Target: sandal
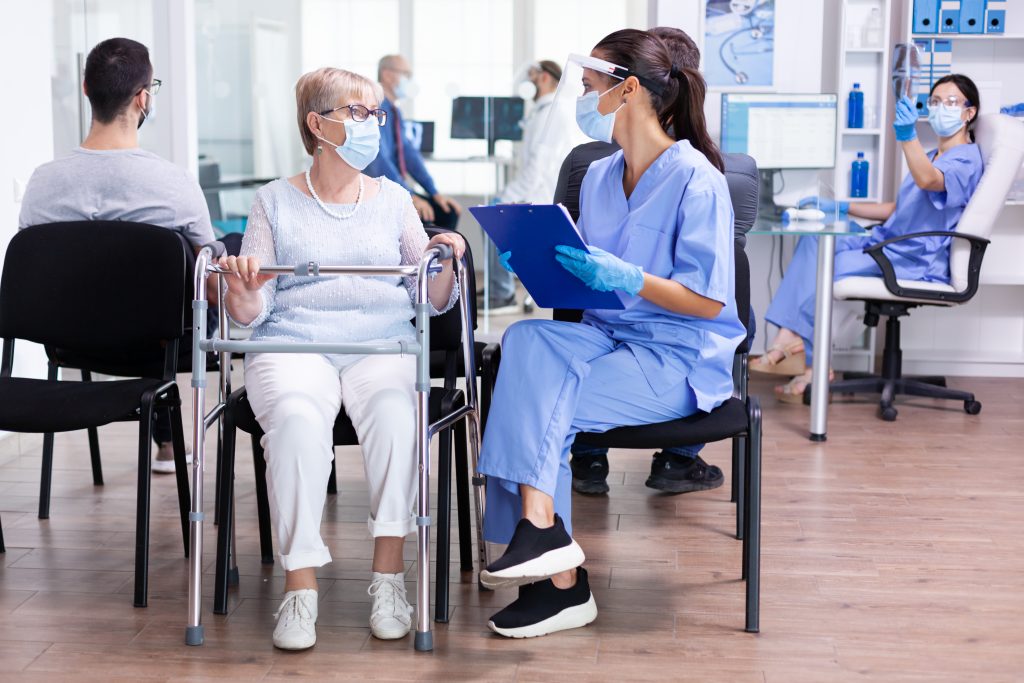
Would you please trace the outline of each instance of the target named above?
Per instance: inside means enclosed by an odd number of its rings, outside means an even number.
[[[777,399],[782,402],[794,404],[803,404],[805,390],[812,384],[803,374],[792,378],[788,383],[782,385],[778,385],[774,388],[774,392]],[[829,382],[833,381],[834,377],[834,372],[830,369],[829,374]],[[829,393],[829,403],[831,403],[832,397]]]
[[[750,361],[749,366],[750,371],[759,373],[794,376],[803,374],[807,369],[803,341],[797,341],[787,347],[776,345],[769,347],[764,354]]]

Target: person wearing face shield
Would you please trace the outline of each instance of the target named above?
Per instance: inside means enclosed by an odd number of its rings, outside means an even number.
[[[699,455],[703,445],[671,447],[653,454],[650,476],[645,483],[648,487],[668,493],[677,494],[715,489],[723,484],[724,475],[719,467],[707,463]],[[565,205],[574,220],[579,217],[579,194],[583,179],[591,163],[612,154],[621,148],[613,141],[609,143],[594,141],[577,146],[566,157],[560,169],[553,202]],[[584,495],[602,495],[609,491],[607,480],[609,474],[608,449],[573,443],[570,464],[573,490]],[[692,39],[682,30],[672,27],[654,27],[649,32],[664,41],[677,68],[699,69],[700,51]],[[728,168],[729,159],[724,161]],[[557,320],[560,312],[556,311]]]
[[[562,75],[562,67],[549,59],[532,64],[527,70],[527,77],[534,90],[532,107],[522,121],[523,135],[521,144],[517,146],[515,170],[512,179],[501,192],[495,203],[548,203],[553,195],[561,162],[578,136],[575,122],[570,114],[552,106],[556,88]],[[518,312],[513,274],[501,265],[498,252],[492,244],[489,255],[489,313],[499,315]]]
[[[408,100],[414,97],[417,90],[412,78],[412,71],[408,61],[402,55],[388,55],[381,58],[378,65],[378,80],[385,94],[379,106],[386,114],[387,122],[382,129],[378,154],[365,169],[368,176],[375,177],[383,176],[405,188],[411,195],[416,210],[423,222],[452,230],[456,228],[462,208],[455,200],[439,192],[418,148],[405,133],[403,125],[403,115],[397,104],[398,100]],[[410,184],[411,179],[423,189],[423,194],[416,192]]]
[[[82,88],[89,101],[92,119],[88,137],[67,156],[37,167],[26,186],[18,224],[20,229],[56,222],[103,220],[120,220],[154,225],[178,231],[196,251],[216,241],[207,206],[201,187],[188,171],[138,146],[141,133],[151,127],[161,81],[155,77],[147,46],[126,38],[112,38],[95,45],[87,57]],[[159,410],[154,417],[153,437],[158,449],[151,468],[156,473],[174,473],[171,415]],[[211,283],[211,294],[217,291]]]
[[[836,245],[835,280],[856,276],[882,277],[881,269],[863,248],[900,235],[925,231],[954,231],[966,206],[977,187],[983,171],[983,159],[971,131],[980,111],[980,95],[974,82],[963,74],[950,74],[933,84],[928,101],[928,123],[939,140],[937,148],[926,152],[917,137],[918,114],[911,99],[903,97],[896,104],[894,131],[910,171],[901,183],[896,202],[876,203],[839,201],[811,196],[800,200],[799,207],[817,207],[826,212],[885,222],[871,230],[869,236],[839,240]],[[783,402],[800,403],[811,378],[817,237],[802,237],[765,317],[780,330],[764,355],[750,361],[749,370],[768,374],[793,376],[790,382],[776,387],[776,397]],[[899,280],[949,283],[949,237],[915,237],[884,248]]]
[[[489,619],[488,627],[506,637],[531,637],[582,626],[596,619],[597,608],[589,587],[583,548],[572,538],[570,448],[576,434],[669,420],[712,410],[731,397],[733,356],[746,331],[737,314],[734,287],[733,211],[720,153],[709,136],[703,112],[706,84],[697,70],[676,66],[664,41],[646,31],[626,29],[605,36],[588,56],[571,56],[559,88],[576,95],[576,121],[587,136],[607,143],[616,140],[622,150],[590,164],[580,191],[578,228],[589,250],[558,246],[551,257],[593,290],[620,292],[623,310],[586,310],[580,323],[543,320],[518,321],[507,329],[502,344],[503,354],[478,467],[488,483],[484,535],[491,542],[508,544],[505,553],[481,573],[481,582],[489,588],[519,587],[519,598]],[[506,258],[514,268],[516,254]]]
[[[239,257],[221,258],[220,265],[230,271],[225,307],[235,323],[251,329],[254,341],[357,342],[416,339],[411,320],[417,287],[415,277],[276,277],[260,274],[260,264],[309,262],[387,266],[418,264],[425,250],[444,242],[460,259],[466,246],[459,234],[447,233],[428,239],[407,190],[386,178],[370,178],[362,172],[377,154],[386,114],[379,105],[383,95],[378,84],[344,69],[324,68],[302,75],[295,90],[300,138],[312,161],[305,173],[271,182],[257,191]],[[409,633],[412,616],[404,581],[403,540],[416,529],[415,503],[417,490],[414,357],[251,353],[245,359],[245,382],[253,413],[263,429],[270,511],[285,574],[284,596],[272,640],[279,649],[302,650],[315,644],[318,603],[316,569],[332,561],[319,532],[333,456],[333,427],[342,404],[356,429],[363,454],[370,501],[368,528],[375,540],[369,594],[373,597],[369,621],[372,634],[378,639],[398,639]],[[449,258],[427,286],[434,316],[453,307],[459,293]]]

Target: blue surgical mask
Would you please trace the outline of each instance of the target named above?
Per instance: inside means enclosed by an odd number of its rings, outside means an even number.
[[[376,118],[372,116],[363,121],[359,122],[349,119],[343,121],[346,134],[346,140],[341,146],[335,146],[335,150],[342,160],[357,170],[363,170],[378,156],[380,143],[380,128]],[[323,138],[318,138],[330,144],[335,144]]]
[[[602,96],[623,84],[622,82],[600,94],[594,91],[577,98],[576,111],[576,120],[582,132],[593,139],[611,144],[616,112],[626,103],[624,102],[613,112],[603,115],[598,111],[599,101]]]
[[[943,104],[928,108],[928,121],[935,133],[940,137],[950,137],[959,131],[966,124],[962,119],[963,108],[958,106],[956,107],[949,107]]]
[[[410,77],[403,75],[401,75],[395,89],[395,95],[396,99],[408,99],[414,97],[417,93],[417,87]]]
[[[152,93],[147,90],[147,108],[141,111],[141,116],[137,125],[137,129],[140,128],[145,121],[154,117],[156,108],[155,99]]]

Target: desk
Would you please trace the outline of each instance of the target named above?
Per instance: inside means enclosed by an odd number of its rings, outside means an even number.
[[[827,411],[829,395],[829,382],[828,377],[831,355],[831,332],[833,295],[835,241],[837,237],[863,236],[868,232],[857,223],[850,221],[819,222],[799,221],[784,225],[779,219],[759,217],[749,234],[780,236],[798,236],[811,235],[818,236],[816,280],[815,318],[813,343],[815,350],[812,371],[811,408],[809,438],[813,441],[825,441],[827,437]]]

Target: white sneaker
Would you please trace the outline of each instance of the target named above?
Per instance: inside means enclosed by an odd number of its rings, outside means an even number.
[[[157,455],[151,461],[151,469],[153,473],[164,474],[171,474],[175,472],[175,463],[173,459],[173,447],[172,443],[169,442],[158,445]],[[192,464],[192,454],[190,446],[186,445],[186,464]],[[166,459],[160,459],[161,454],[168,456]]]
[[[302,650],[312,647],[316,641],[315,623],[318,615],[318,592],[311,588],[287,592],[281,605],[274,616],[278,621],[273,633],[273,643],[276,648],[288,650]]]
[[[374,572],[368,593],[373,599],[370,621],[371,632],[377,639],[400,639],[411,631],[413,609],[407,600],[404,573],[388,574]]]

